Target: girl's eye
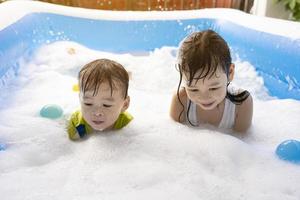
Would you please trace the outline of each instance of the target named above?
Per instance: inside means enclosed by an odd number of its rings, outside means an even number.
[[[112,105],[107,104],[103,104],[103,106],[108,108],[112,106]]]
[[[196,89],[189,89],[190,92],[198,92],[200,90]]]
[[[90,103],[84,103],[85,106],[92,106],[94,104]]]

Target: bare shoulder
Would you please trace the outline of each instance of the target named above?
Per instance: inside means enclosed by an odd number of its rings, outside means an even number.
[[[184,88],[180,89],[179,94],[177,94],[177,92],[174,93],[171,101],[170,111],[170,115],[173,120],[177,122],[183,123],[185,120],[185,113],[186,108],[187,96],[186,92]]]
[[[253,100],[251,95],[249,95],[241,104],[236,106],[236,113],[235,124],[233,129],[238,132],[246,132],[251,125],[252,121],[253,111]]]

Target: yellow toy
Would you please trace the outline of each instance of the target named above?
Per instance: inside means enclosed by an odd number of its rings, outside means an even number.
[[[79,92],[79,85],[78,84],[74,84],[72,88],[73,91],[75,92]]]

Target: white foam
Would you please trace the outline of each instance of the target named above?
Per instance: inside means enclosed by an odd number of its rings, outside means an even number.
[[[251,91],[254,96],[254,111],[253,124],[248,135],[236,137],[209,129],[192,129],[174,122],[169,118],[168,113],[172,93],[177,88],[178,72],[174,69],[176,47],[164,47],[144,56],[135,56],[128,54],[115,54],[93,51],[73,42],[58,42],[41,48],[33,59],[21,66],[19,78],[8,88],[1,91],[0,126],[0,140],[7,142],[8,148],[4,151],[0,151],[0,193],[2,198],[7,200],[32,199],[149,199],[202,199],[211,200],[254,199],[265,200],[298,199],[300,195],[300,166],[291,164],[278,160],[274,153],[277,144],[286,139],[300,139],[299,135],[300,101],[269,99],[260,77],[248,61],[236,60],[236,70],[235,83]],[[132,74],[129,93],[131,97],[131,105],[129,109],[135,118],[129,126],[117,132],[99,133],[81,142],[71,142],[68,138],[64,127],[65,119],[51,120],[39,117],[39,111],[43,105],[51,103],[59,104],[63,109],[66,117],[79,106],[78,94],[72,91],[72,86],[77,82],[76,77],[81,66],[94,59],[103,57],[110,58],[123,64]]]

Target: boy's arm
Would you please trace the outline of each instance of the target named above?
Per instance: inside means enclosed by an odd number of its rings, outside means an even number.
[[[69,138],[69,139],[74,140],[76,140],[80,138],[80,136],[76,128],[76,127],[78,124],[80,119],[77,117],[79,117],[78,114],[79,114],[77,110],[76,112],[73,113],[67,123],[67,130]]]
[[[116,122],[115,123],[113,128],[116,129],[120,129],[124,127],[128,124],[133,120],[133,116],[129,113],[125,111],[126,112],[121,113],[118,118]]]

